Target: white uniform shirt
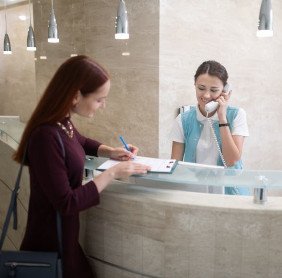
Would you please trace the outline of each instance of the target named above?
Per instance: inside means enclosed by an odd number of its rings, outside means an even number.
[[[205,116],[203,116],[197,105],[196,110],[197,120],[203,124],[203,129],[197,146],[196,153],[196,163],[208,164],[209,165],[217,165],[217,162],[219,154],[216,143],[213,137],[212,133],[211,128]],[[245,137],[249,136],[249,134],[245,111],[241,108],[239,108],[238,113],[233,122],[233,128],[232,135],[240,135]],[[171,133],[171,140],[180,143],[185,143],[184,132],[181,118],[181,114],[179,114],[174,123]],[[218,116],[216,112],[211,118],[212,122],[218,120]],[[184,111],[190,110],[189,109]]]

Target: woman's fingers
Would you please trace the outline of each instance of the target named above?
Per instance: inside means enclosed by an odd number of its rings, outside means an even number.
[[[226,101],[229,100],[231,94],[231,90],[229,93],[222,93],[222,95]]]
[[[149,166],[142,164],[138,164],[133,162],[134,165],[135,163],[134,167],[135,165],[135,169],[140,170],[144,170],[149,171],[150,170],[150,166]]]
[[[114,157],[119,160],[125,161],[128,160],[133,157],[133,154],[125,149],[123,148],[115,148],[115,150],[113,152],[113,157]]]
[[[147,173],[150,169],[150,167],[149,166],[133,162],[134,161],[130,161],[126,162],[122,162],[115,166],[113,166],[115,169],[115,177],[119,179],[120,178],[126,178],[132,175],[137,174],[143,174]]]
[[[128,162],[129,169],[131,172],[131,174],[146,173],[150,170],[150,167],[146,165],[133,162],[134,161],[129,161],[131,162]]]
[[[217,101],[221,107],[222,106],[225,105],[227,102],[224,97],[225,96],[220,96],[217,100]]]
[[[139,148],[131,144],[128,144],[128,145],[130,149],[133,154],[133,155],[137,155],[137,154],[139,150]]]
[[[124,148],[116,148],[114,149],[112,157],[114,158],[122,161],[126,161],[135,157],[137,154],[139,150],[138,148],[129,144],[130,145],[128,145],[131,151],[129,151]]]

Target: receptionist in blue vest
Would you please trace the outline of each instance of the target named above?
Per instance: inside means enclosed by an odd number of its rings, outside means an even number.
[[[230,167],[237,169],[242,169],[241,155],[243,150],[244,140],[249,134],[245,111],[243,109],[229,106],[229,99],[231,94],[231,90],[228,84],[228,74],[224,66],[215,61],[206,61],[199,66],[194,77],[197,102],[197,105],[185,107],[185,111],[179,114],[174,123],[171,134],[172,144],[172,152],[171,156],[173,159],[182,160],[189,162]],[[233,186],[235,187],[225,187],[225,194],[234,195],[249,195],[249,189]],[[211,128],[212,124],[213,130]]]

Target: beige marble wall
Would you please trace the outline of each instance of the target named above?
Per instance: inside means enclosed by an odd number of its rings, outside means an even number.
[[[37,59],[42,54],[47,55],[47,60],[36,59],[36,77],[37,93],[41,94],[58,66],[75,50],[79,53],[91,56],[107,68],[111,76],[112,88],[107,103],[107,108],[92,119],[80,118],[76,117],[75,121],[80,131],[84,134],[95,138],[107,144],[120,145],[117,135],[122,134],[128,142],[138,145],[143,155],[158,156],[158,103],[159,99],[158,68],[158,57],[159,48],[158,41],[159,8],[158,1],[126,1],[127,5],[130,24],[130,41],[119,41],[114,39],[114,25],[118,2],[114,0],[108,1],[58,1],[54,2],[60,37],[60,44],[48,44],[46,36],[50,5],[50,1],[42,0],[34,6],[37,41],[40,42],[39,49],[36,53]],[[130,52],[130,56],[121,56],[124,51]]]
[[[273,0],[274,32],[274,38],[256,38],[256,31],[260,5],[261,1],[246,1],[242,0],[234,1],[212,1],[208,0],[198,1],[182,1],[160,0],[160,6],[160,138],[160,156],[168,156],[170,152],[169,132],[178,107],[182,105],[196,103],[193,77],[197,68],[203,61],[213,59],[218,61],[225,65],[230,75],[230,82],[233,86],[233,92],[231,100],[231,105],[242,107],[246,110],[249,126],[250,136],[245,145],[243,157],[247,168],[262,169],[281,169],[282,165],[280,139],[282,135],[282,130],[279,122],[282,115],[280,91],[282,86],[281,74],[282,70],[282,56],[281,52],[282,42],[282,19],[281,15],[282,5],[281,1]]]
[[[0,63],[0,115],[20,115],[22,121],[26,121],[29,117],[31,112],[37,102],[37,99],[35,91],[35,76],[34,53],[26,50],[27,31],[29,26],[29,21],[28,4],[21,5],[19,4],[7,9],[7,16],[8,32],[12,47],[13,55],[3,55],[3,43],[5,31],[5,18],[3,9],[0,10],[0,38],[1,42]],[[27,21],[21,21],[18,17],[21,15],[27,15],[28,17]]]
[[[204,60],[214,59],[224,64],[229,71],[233,92],[231,104],[246,109],[251,136],[246,141],[243,157],[247,168],[262,169],[281,169],[280,141],[281,131],[278,120],[281,116],[281,99],[278,94],[281,84],[280,73],[282,69],[281,56],[281,33],[282,20],[279,14],[281,3],[277,0],[273,0],[274,22],[274,38],[256,38],[256,30],[260,1],[247,2],[242,0],[234,1],[173,1],[169,0],[155,1],[127,1],[130,26],[130,41],[119,41],[114,39],[114,23],[118,1],[54,1],[60,37],[60,44],[47,44],[47,25],[50,8],[50,0],[41,0],[34,3],[35,30],[38,50],[35,55],[37,60],[33,62],[34,53],[26,52],[25,47],[28,22],[22,22],[17,18],[20,13],[28,14],[28,6],[24,5],[8,9],[9,32],[14,52],[12,56],[0,55],[0,83],[0,114],[18,114],[24,122],[28,119],[42,93],[58,66],[74,52],[94,57],[110,71],[112,82],[112,88],[108,101],[107,108],[92,119],[74,118],[81,133],[112,145],[120,145],[117,135],[122,134],[128,141],[139,146],[143,155],[166,157],[170,155],[171,144],[169,134],[178,107],[184,104],[196,103],[193,76],[198,65]],[[4,35],[4,17],[2,11],[0,32]],[[46,55],[48,60],[39,60],[40,55]],[[121,56],[124,51],[130,52],[131,56]]]

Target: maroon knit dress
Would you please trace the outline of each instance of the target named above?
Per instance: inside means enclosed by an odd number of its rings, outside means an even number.
[[[64,278],[92,278],[94,275],[78,242],[79,234],[79,212],[99,204],[99,195],[95,183],[91,181],[82,186],[82,182],[84,165],[85,154],[97,156],[97,151],[101,143],[81,136],[74,127],[74,138],[70,138],[58,125],[42,125],[33,131],[29,141],[29,145],[27,155],[29,165],[30,181],[30,195],[28,217],[27,225],[25,235],[21,246],[21,250],[39,251],[58,251],[58,246],[56,224],[56,211],[60,212],[62,216],[63,254],[63,264]],[[65,149],[65,159],[64,157],[57,133],[59,130]],[[67,128],[67,121],[70,118],[65,118],[62,122]]]

